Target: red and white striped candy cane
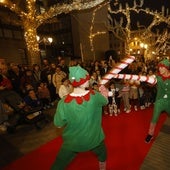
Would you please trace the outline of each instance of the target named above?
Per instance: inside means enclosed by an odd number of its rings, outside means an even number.
[[[147,76],[137,75],[123,74],[112,74],[113,77],[111,78],[123,79],[132,80],[136,80],[149,83],[154,85],[155,83],[156,85],[157,81],[156,77],[152,76]]]
[[[103,77],[99,83],[101,85],[102,85],[106,84],[109,80],[113,78],[113,74],[117,74],[118,73],[130,64],[135,60],[135,57],[134,56],[130,56],[123,59],[123,60],[112,69],[108,72],[110,73],[108,73]]]

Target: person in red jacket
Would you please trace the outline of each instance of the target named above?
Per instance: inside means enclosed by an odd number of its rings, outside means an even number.
[[[0,75],[0,91],[3,90],[11,90],[12,88],[12,84],[10,80],[5,76],[1,74]]]

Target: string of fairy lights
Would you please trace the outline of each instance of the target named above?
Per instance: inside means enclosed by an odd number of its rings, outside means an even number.
[[[157,40],[155,41],[154,45],[157,46],[156,50],[154,51],[158,54],[162,52],[166,54],[166,50],[170,50],[170,33],[166,30],[160,35],[162,36],[158,36]],[[169,42],[168,40],[169,38]]]
[[[148,8],[143,9],[144,0],[141,0],[138,5],[135,0],[133,6],[129,6],[128,3],[125,3],[125,7],[117,0],[112,1],[98,0],[74,0],[69,3],[64,4],[59,3],[50,7],[48,11],[46,11],[41,14],[36,14],[36,0],[26,0],[26,11],[22,10],[16,4],[9,0],[0,0],[0,5],[8,8],[19,16],[22,22],[25,33],[24,35],[28,51],[39,51],[39,46],[36,38],[37,32],[37,28],[42,24],[49,19],[62,13],[69,13],[74,10],[81,11],[79,10],[89,9],[95,7],[92,15],[92,19],[90,28],[89,32],[89,41],[92,53],[95,51],[94,46],[94,38],[101,35],[106,34],[106,30],[94,32],[95,20],[96,13],[103,7],[107,5],[108,9],[108,15],[116,14],[114,15],[123,14],[125,17],[127,23],[125,27],[121,30],[124,35],[126,35],[126,42],[129,43],[131,38],[131,34],[130,23],[131,22],[130,15],[131,12],[140,13],[144,13],[153,17],[153,20],[144,32],[143,35],[148,35],[152,36],[150,33],[152,32],[152,28],[157,25],[161,23],[166,23],[169,27],[170,21],[169,8],[162,7],[162,11],[158,12],[159,11],[154,11]],[[169,33],[162,35],[163,40],[161,41],[163,46],[156,46],[160,49],[165,49],[170,44],[169,41],[170,37]],[[113,30],[114,25],[111,25],[112,21],[111,17],[108,17],[111,22],[110,25],[106,25],[108,31],[112,30],[115,35],[119,32]],[[122,22],[116,25],[117,29],[118,28],[122,27]],[[157,39],[158,41],[155,43],[160,43],[160,39],[158,36]],[[113,10],[112,7],[119,7]],[[166,43],[162,43],[166,41]]]
[[[23,24],[24,31],[25,31],[24,35],[27,47],[27,50],[33,55],[38,54],[39,50],[39,47],[38,42],[36,38],[37,33],[36,31],[39,26],[47,20],[62,13],[68,13],[74,10],[82,10],[92,8],[104,2],[104,0],[95,0],[91,1],[87,0],[73,0],[72,3],[66,4],[57,4],[49,8],[49,10],[39,15],[36,15],[36,0],[26,0],[26,4],[27,12],[25,12],[22,10],[14,3],[9,0],[0,0],[0,5],[10,9],[12,11],[16,13],[20,17]]]
[[[163,50],[165,54],[167,49],[169,49],[169,44],[170,38],[169,34],[167,34],[163,36],[160,33],[156,34],[152,31],[153,27],[157,26],[162,23],[164,23],[168,25],[168,27],[170,23],[169,8],[165,9],[164,5],[161,12],[151,10],[148,8],[142,8],[144,2],[145,1],[141,0],[139,4],[136,3],[136,0],[131,8],[126,2],[125,7],[126,8],[122,8],[122,4],[118,4],[119,6],[117,10],[112,10],[111,6],[109,6],[108,11],[110,15],[113,14],[117,15],[120,14],[124,15],[125,18],[127,23],[124,29],[121,23],[120,22],[118,27],[118,25],[115,21],[115,25],[118,29],[123,28],[123,32],[124,30],[126,34],[126,37],[123,37],[127,43],[126,46],[127,47],[126,51],[128,54],[129,50],[129,46],[131,39],[132,41],[131,34],[130,26],[131,21],[130,16],[131,18],[131,12],[134,12],[138,14],[140,13],[144,13],[148,15],[148,16],[152,16],[153,18],[151,22],[147,28],[143,29],[143,33],[139,36],[143,39],[143,42],[152,37],[156,37],[154,38],[159,39],[160,35],[162,39],[162,46],[160,43],[157,47],[156,45],[158,42],[159,41],[154,41],[156,42],[149,45],[155,46],[155,50],[157,54],[158,53]],[[117,38],[117,35],[118,37],[117,32],[112,31],[114,30],[113,25],[109,25],[108,28],[114,33]],[[122,39],[120,36],[119,39]]]
[[[93,46],[94,43],[93,42],[95,37],[99,35],[106,34],[106,31],[98,31],[94,33],[93,31],[95,24],[94,25],[95,18],[97,11],[101,9],[103,7],[110,4],[108,3],[110,2],[107,2],[103,4],[98,6],[98,7],[95,8],[92,14],[92,19],[90,29],[90,33],[89,37],[91,50],[93,53],[93,55],[96,55],[94,53],[94,44]],[[92,56],[94,57],[96,56],[94,56]]]
[[[40,15],[36,16],[37,21],[40,26],[42,23],[48,19],[58,15],[62,13],[68,13],[74,10],[80,11],[81,10],[89,9],[97,6],[103,3],[106,0],[92,0],[94,1],[86,0],[73,0],[73,2],[68,4],[57,4],[51,7],[50,8],[49,10],[45,12]]]

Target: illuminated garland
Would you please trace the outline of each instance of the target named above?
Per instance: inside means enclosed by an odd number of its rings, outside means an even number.
[[[82,10],[89,9],[95,7],[100,4],[101,4],[106,0],[98,0],[88,1],[74,0],[73,3],[69,4],[61,4],[63,5],[59,4],[55,5],[52,7],[46,12],[45,12],[42,14],[36,17],[37,23],[38,21],[38,26],[42,24],[45,21],[49,19],[62,13],[68,13],[74,10],[79,10],[77,11]]]
[[[106,0],[95,0],[91,1],[85,0],[86,1],[80,0],[73,0],[73,2],[69,4],[59,4],[55,5],[52,7],[47,11],[40,15],[36,15],[36,0],[26,0],[26,4],[27,12],[22,11],[15,3],[13,3],[9,0],[0,0],[0,5],[10,9],[10,10],[14,12],[19,16],[20,16],[24,30],[24,35],[27,47],[28,53],[30,55],[34,55],[32,56],[27,56],[31,59],[29,60],[30,64],[33,64],[38,63],[39,59],[38,55],[36,60],[35,53],[36,55],[38,54],[39,56],[39,46],[38,42],[36,38],[37,33],[36,31],[39,26],[47,20],[62,13],[68,13],[74,10],[82,10],[92,8],[104,2]]]
[[[25,13],[15,4],[8,0],[0,0],[0,5],[10,9],[11,11],[15,13],[19,16],[21,17],[27,14]]]
[[[169,34],[167,29],[165,29],[163,33],[159,34],[159,36],[157,36],[157,40],[155,41],[154,45],[156,48],[155,47],[155,52],[156,54],[163,53],[165,55],[168,50],[170,50],[170,32]]]
[[[107,25],[109,31],[113,31],[111,32],[119,39],[125,41],[127,49],[126,48],[127,55],[129,52],[129,45],[132,39],[132,36],[133,32],[131,31],[130,24],[131,23],[130,14],[132,11],[136,13],[140,13],[141,12],[153,17],[153,19],[149,26],[147,28],[143,29],[140,36],[143,41],[145,41],[150,38],[153,37],[160,39],[159,37],[161,36],[162,38],[162,35],[153,33],[152,30],[152,28],[162,23],[164,23],[168,25],[170,25],[170,18],[169,11],[168,7],[165,12],[165,7],[163,5],[162,10],[161,12],[155,11],[153,11],[148,8],[143,9],[142,7],[144,2],[145,1],[141,0],[140,3],[141,4],[137,4],[135,0],[134,3],[132,7],[129,6],[128,3],[126,3],[124,8],[122,8],[122,4],[119,3],[118,9],[114,9],[113,11],[110,5],[108,9],[108,10],[110,14],[116,14],[114,15],[123,14],[125,17],[127,22],[126,26],[123,27],[123,22],[119,22],[114,21],[115,26],[113,26],[113,21],[111,16],[109,16],[110,24],[111,25]],[[169,45],[170,39],[169,34],[163,36],[163,43],[156,46],[156,44],[159,42],[157,41],[153,44],[149,44],[155,48],[156,48],[157,53],[159,50],[159,52],[163,50],[166,51],[166,49],[169,49]],[[119,33],[121,29],[122,33],[121,35],[126,35],[125,37],[121,37],[118,33]]]
[[[143,4],[143,0],[140,1],[140,4],[137,4],[135,0],[132,8],[126,3],[124,10],[121,4],[116,0],[112,1],[112,6],[117,6],[120,8],[117,10],[112,10],[108,0],[106,3],[105,0],[92,0],[94,1],[86,0],[74,0],[69,4],[58,4],[53,6],[49,8],[49,10],[39,15],[36,14],[36,5],[35,7],[36,0],[26,0],[27,12],[22,11],[17,5],[9,0],[0,0],[0,5],[5,7],[16,13],[21,19],[25,33],[24,35],[26,42],[28,51],[35,51],[35,53],[39,53],[39,46],[36,37],[37,33],[36,31],[39,26],[49,19],[62,13],[68,13],[74,10],[83,10],[91,8],[96,7],[93,13],[91,25],[90,30],[89,40],[90,40],[91,51],[94,52],[93,41],[95,37],[106,33],[106,31],[101,31],[93,32],[94,26],[94,22],[95,16],[97,11],[103,7],[103,6],[108,5],[108,12],[111,14],[122,14],[126,17],[127,23],[125,27],[121,29],[122,33],[126,37],[125,41],[128,47],[131,40],[130,19],[130,12],[134,12],[139,13],[141,12],[153,16],[153,20],[149,26],[144,32],[141,36],[142,37],[148,38],[153,35],[152,31],[151,31],[153,27],[162,23],[166,23],[169,27],[170,19],[169,10],[162,7],[162,12],[153,11],[148,8],[142,9]],[[157,51],[161,51],[169,48],[165,48],[170,45],[170,37],[169,33],[164,33],[162,37],[160,44],[160,40],[159,35],[155,35],[157,38],[156,45],[157,43]],[[121,38],[117,33],[118,28],[121,28],[123,21],[119,23],[115,21],[117,29],[112,29],[113,25],[106,25],[108,28],[108,30],[112,30],[115,35]],[[113,23],[110,16],[110,23]]]
[[[93,40],[95,37],[96,36],[104,34],[106,34],[106,31],[103,31],[99,32],[99,31],[95,33],[93,33],[94,26],[94,22],[96,14],[96,12],[102,8],[104,6],[109,4],[109,2],[104,3],[103,5],[99,5],[99,7],[98,7],[94,10],[92,14],[92,18],[90,30],[90,36],[89,34],[90,43],[91,51],[94,52],[94,50]],[[92,57],[95,58],[95,56]],[[94,53],[92,54],[95,55]]]
[[[117,1],[113,1],[113,2],[114,3],[109,6],[108,4],[108,11],[110,14],[108,15],[108,19],[110,23],[111,24],[106,25],[107,29],[113,33],[118,39],[124,41],[126,44],[126,54],[130,54],[130,50],[129,45],[132,40],[132,36],[133,32],[131,30],[131,22],[130,15],[132,11],[138,13],[142,12],[148,15],[153,16],[153,20],[147,28],[143,29],[140,36],[142,41],[144,42],[148,40],[149,38],[154,37],[160,40],[159,36],[163,37],[159,33],[159,35],[152,32],[152,28],[157,25],[158,25],[163,22],[169,25],[170,21],[169,11],[163,7],[161,12],[153,11],[148,8],[144,9],[142,9],[144,2],[145,1],[141,0],[139,5],[134,1],[133,7],[129,7],[128,3],[125,4],[125,8],[122,8],[122,4]],[[89,38],[90,40],[91,51],[94,52],[94,49],[93,41],[95,37],[106,33],[106,31],[93,33],[94,23],[95,16],[97,11],[108,3],[106,3],[101,6],[100,6],[94,10],[92,19],[92,23],[91,25]],[[169,42],[170,37],[168,36],[163,36],[164,43],[160,44],[157,47],[156,45],[158,41],[155,42],[155,44],[149,44],[155,48],[156,54],[164,49],[169,49]],[[127,23],[125,27],[123,27],[123,23],[124,23],[123,19],[121,18],[119,23],[115,20],[114,19],[115,26],[113,26],[113,18],[109,15],[112,14],[123,14],[126,18]],[[111,9],[111,5],[120,7],[116,11]],[[165,48],[165,46],[168,47],[168,48]],[[92,54],[95,55],[94,53]]]

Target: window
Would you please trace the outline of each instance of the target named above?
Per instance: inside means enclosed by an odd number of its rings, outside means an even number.
[[[22,38],[22,33],[19,31],[13,31],[13,38],[16,39],[22,39],[23,37]]]
[[[12,30],[8,29],[4,29],[4,37],[7,38],[13,38]]]

